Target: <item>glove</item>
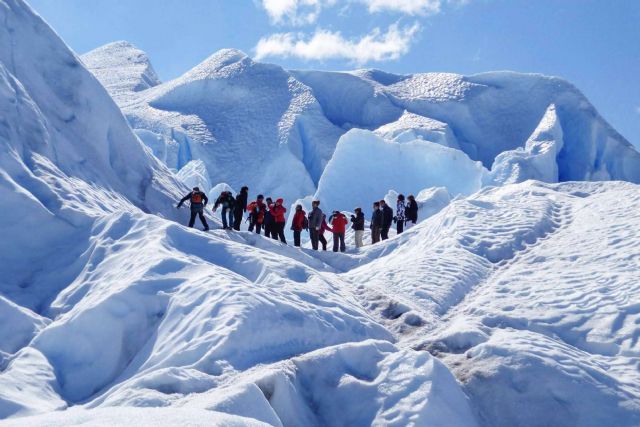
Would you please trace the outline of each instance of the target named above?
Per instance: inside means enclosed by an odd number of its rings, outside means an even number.
[[[393,222],[396,223],[397,222],[397,218],[395,215],[393,218]]]

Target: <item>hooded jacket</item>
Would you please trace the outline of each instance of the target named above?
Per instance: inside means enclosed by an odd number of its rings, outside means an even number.
[[[280,198],[276,200],[276,204],[272,205],[270,208],[271,213],[275,222],[278,223],[285,223],[286,219],[285,215],[287,210],[282,204],[284,200]]]
[[[332,228],[334,233],[344,233],[346,229],[346,225],[348,224],[347,218],[343,214],[338,212],[334,215],[332,220],[331,222]]]

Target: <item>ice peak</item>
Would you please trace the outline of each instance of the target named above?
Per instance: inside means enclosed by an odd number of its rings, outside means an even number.
[[[222,78],[227,77],[236,72],[254,63],[244,52],[236,49],[221,49],[210,56],[195,67],[183,75],[182,79],[191,80],[202,80],[212,78]]]
[[[116,41],[97,48],[81,56],[82,60],[88,68],[118,101],[121,96],[127,96],[133,92],[138,92],[160,84],[161,82],[154,70],[146,53],[127,41]]]

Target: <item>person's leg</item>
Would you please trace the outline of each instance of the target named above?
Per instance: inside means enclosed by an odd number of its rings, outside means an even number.
[[[378,243],[380,240],[381,235],[381,231],[380,227],[374,227],[374,228],[372,231],[372,235],[373,243]]]
[[[294,230],[294,246],[296,247],[300,247],[300,243],[301,231],[299,230]]]
[[[358,247],[359,248],[364,246],[363,239],[364,230],[356,230],[355,233],[356,247]]]
[[[340,233],[333,233],[333,252],[338,252],[339,234]]]
[[[208,224],[204,215],[204,211],[202,210],[201,209],[198,213],[200,221],[202,222],[205,232],[209,230],[209,228]]]
[[[262,226],[262,224],[258,223],[256,225],[256,232],[257,234],[261,234]]]
[[[381,240],[386,240],[388,237],[388,232],[389,228],[385,226],[383,227],[382,227],[380,235],[381,235]]]
[[[197,213],[198,212],[194,209],[191,209],[190,214],[190,219],[188,225],[191,229],[194,225],[195,221]]]
[[[339,233],[340,246],[340,250],[341,252],[345,252],[346,250],[345,237],[345,233]]]
[[[323,248],[323,251],[326,251],[327,249],[327,241],[323,234],[319,234],[319,240],[322,244]]]
[[[270,230],[271,238],[275,240],[278,240],[278,224],[274,222],[274,223],[271,224]]]
[[[228,228],[231,229],[233,228],[235,224],[234,215],[234,211],[231,209],[228,210],[228,215],[229,221]]]
[[[401,234],[403,232],[404,228],[404,220],[399,220],[397,223],[397,234]]]
[[[279,223],[278,231],[278,235],[282,243],[286,244],[286,238],[284,233],[285,223]]]
[[[228,228],[227,219],[227,210],[229,209],[223,208],[222,207],[221,214],[222,224],[224,229]]]
[[[313,250],[318,250],[319,234],[317,230],[313,229],[311,229],[310,232],[310,236]]]

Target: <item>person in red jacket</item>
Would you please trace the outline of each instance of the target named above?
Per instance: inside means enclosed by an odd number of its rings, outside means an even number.
[[[318,237],[319,242],[321,243],[323,247],[323,251],[326,251],[327,241],[325,237],[324,236],[324,232],[326,231],[333,232],[333,231],[328,225],[326,221],[326,215],[322,213],[322,222],[320,230]]]
[[[306,213],[303,209],[302,205],[298,204],[292,221],[291,229],[293,230],[294,238],[294,246],[299,247],[300,245],[300,239],[302,230],[308,229],[308,220],[306,216]]]
[[[336,252],[338,251],[338,246],[340,246],[340,252],[345,252],[346,248],[345,241],[345,232],[348,221],[345,215],[338,211],[334,211],[331,221],[332,228],[333,234],[333,251]]]
[[[276,200],[275,204],[271,205],[270,210],[271,214],[273,217],[274,225],[273,223],[272,237],[277,240],[279,236],[279,238],[282,243],[287,244],[286,239],[284,234],[284,230],[286,221],[286,216],[285,216],[287,209],[283,205],[284,200],[280,198]]]

